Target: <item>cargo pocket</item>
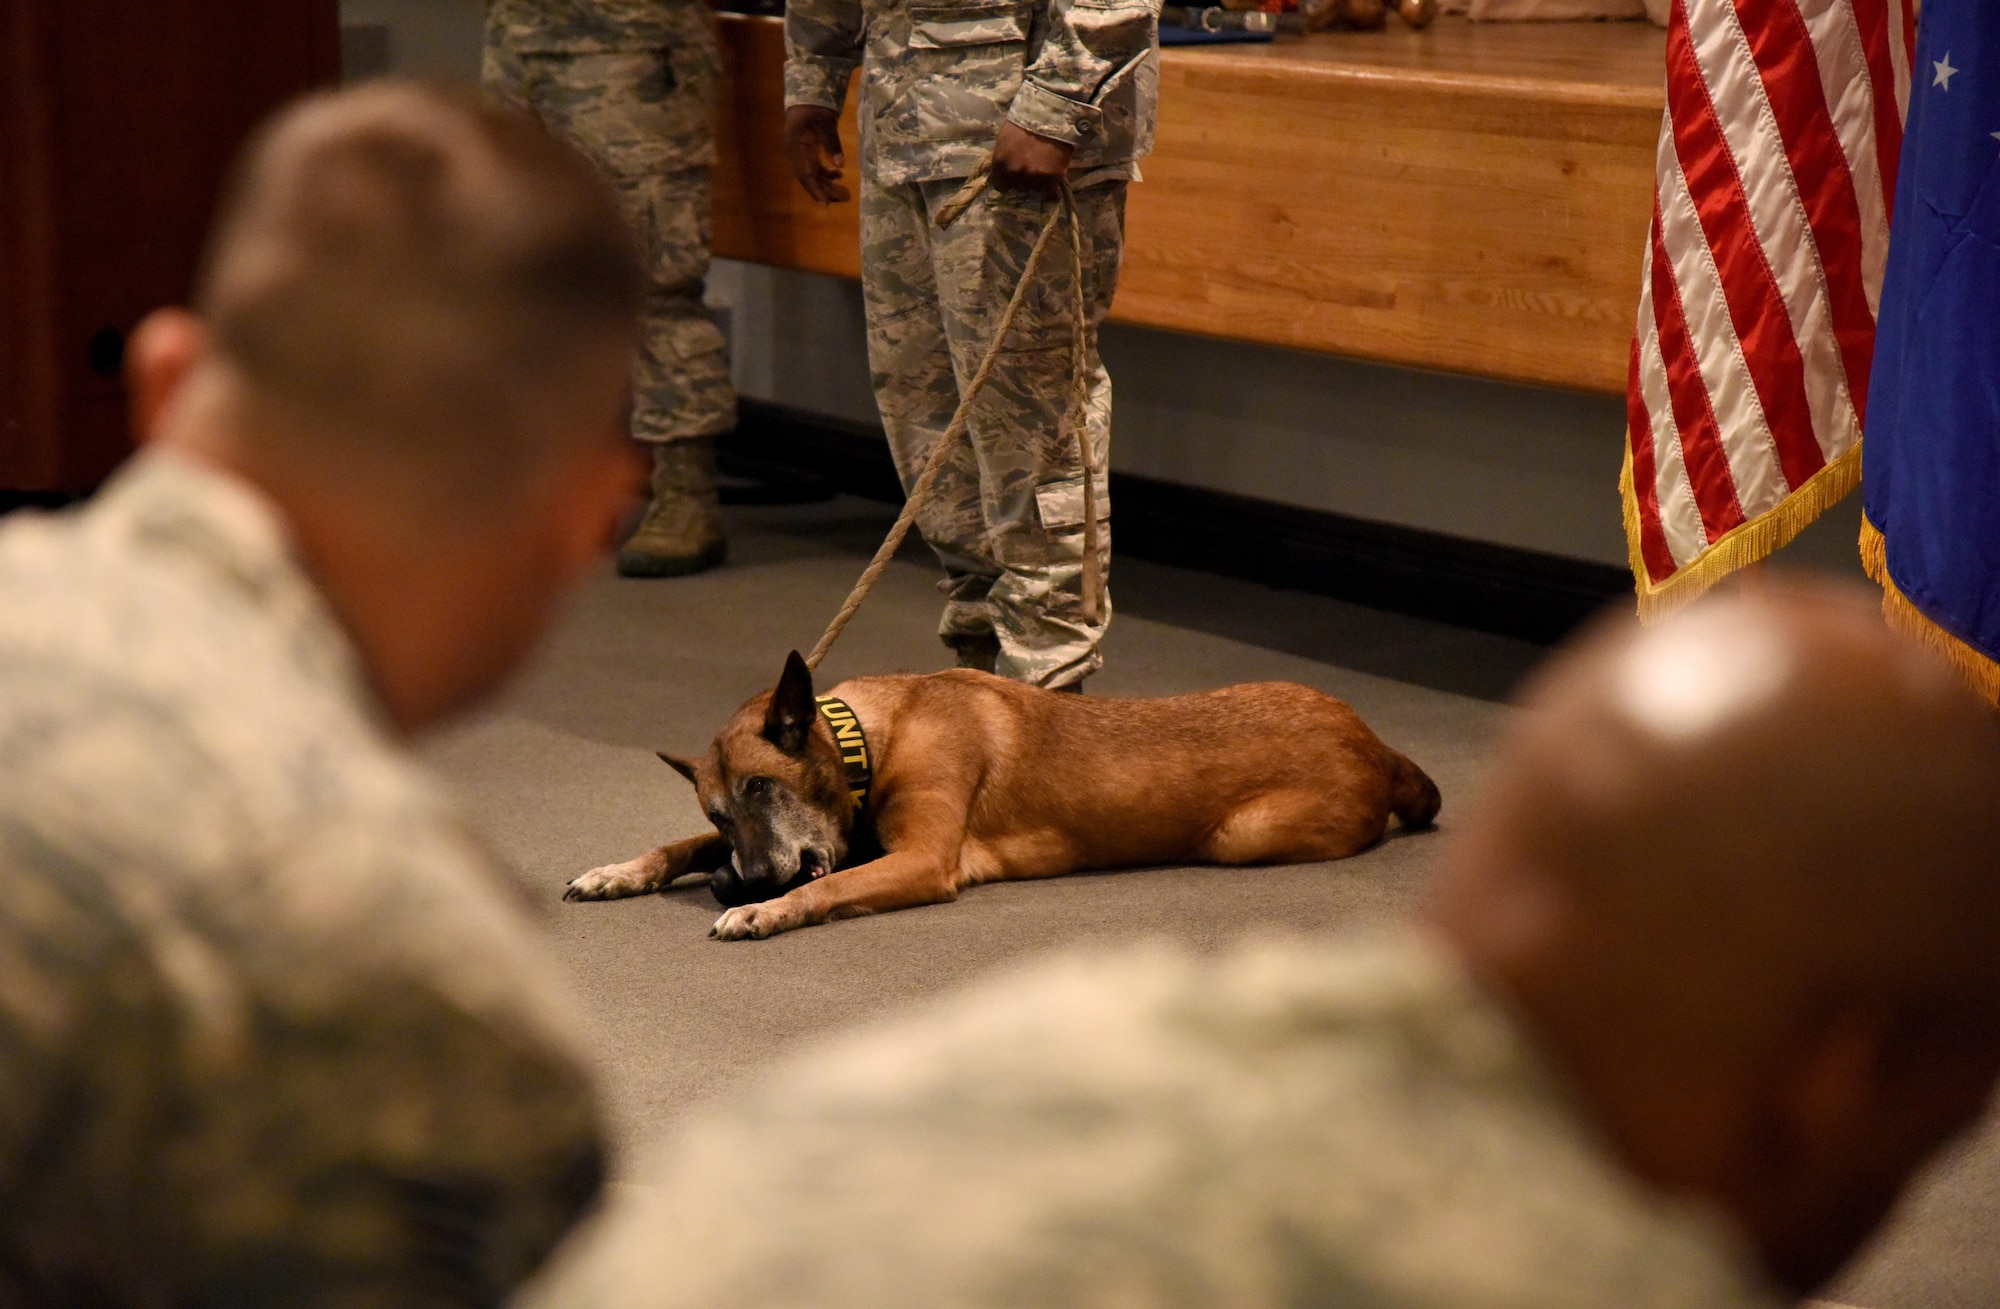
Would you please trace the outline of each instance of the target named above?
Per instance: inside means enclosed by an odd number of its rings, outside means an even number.
[[[915,122],[911,125],[918,140],[933,142],[990,137],[1019,89],[1024,77],[1031,16],[1028,6],[1013,0],[1002,3],[915,6],[911,10],[910,59],[916,74],[910,93]]]
[[[1085,518],[1084,479],[1079,475],[1040,485],[1035,492],[1038,511],[1044,529],[1052,536],[1074,534],[1080,537]],[[1094,488],[1098,523],[1102,524],[1109,520],[1109,499],[1105,482],[1100,478]]]
[[[939,50],[1006,42],[1025,42],[1028,36],[1028,13],[1026,7],[1014,0],[1002,3],[953,6],[924,6],[912,8],[912,32],[910,43],[912,49]]]

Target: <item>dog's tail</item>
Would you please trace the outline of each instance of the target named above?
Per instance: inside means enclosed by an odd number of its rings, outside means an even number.
[[[1422,769],[1405,757],[1392,751],[1392,780],[1391,807],[1403,828],[1415,830],[1431,826],[1441,807],[1441,795],[1435,783]]]

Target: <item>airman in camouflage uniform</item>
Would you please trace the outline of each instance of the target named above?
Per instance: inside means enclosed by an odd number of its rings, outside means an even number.
[[[1113,298],[1122,250],[1125,192],[1151,142],[1157,89],[1157,0],[881,0],[792,0],[787,9],[786,106],[838,112],[859,66],[861,260],[873,387],[905,489],[912,485],[959,404],[960,390],[984,357],[1034,241],[1058,203],[1050,189],[1007,189],[1003,175],[948,226],[938,223],[939,210],[992,155],[1004,123],[1061,148],[1079,209],[1085,324],[1077,325],[1067,235],[1052,246],[969,428],[917,523],[945,566],[946,607],[939,634],[967,663],[1048,687],[1076,686],[1102,663],[1098,648],[1110,614],[1108,599],[1095,620],[1082,613],[1083,475],[1073,437],[1058,430],[1071,397],[1074,332],[1086,332],[1087,441],[1101,516],[1105,513],[1111,390],[1095,336]],[[1110,531],[1103,530],[1100,563],[1108,572]]]
[[[79,513],[14,521],[0,534],[0,981],[0,1305],[489,1305],[534,1268],[597,1191],[601,1145],[572,1011],[501,874],[411,759],[386,743],[354,652],[301,568],[268,504],[239,484],[175,456],[145,455]]]
[[[711,245],[711,170],[715,157],[712,115],[721,71],[713,17],[703,0],[490,0],[482,80],[500,94],[531,107],[587,154],[619,191],[654,277],[635,387],[632,435],[654,448],[654,498],[646,518],[619,556],[620,571],[632,577],[697,572],[721,562],[726,550],[713,479],[715,439],[736,425],[736,403],[723,336],[703,299]]]
[[[126,365],[141,452],[83,509],[0,524],[0,1306],[492,1307],[533,1271],[599,1190],[603,1150],[579,1028],[516,889],[402,742],[493,691],[526,656],[571,588],[592,569],[628,498],[633,455],[623,433],[644,277],[616,203],[591,166],[524,115],[450,87],[383,83],[307,98],[258,133],[223,201],[193,309],[159,309],[132,330]]]
[[[732,1112],[708,1117],[681,1143],[660,1192],[615,1215],[527,1297],[531,1309],[676,1309],[811,1305],[818,1309],[1207,1306],[1371,1309],[1777,1309],[1736,1240],[1706,1216],[1645,1191],[1612,1161],[1502,1007],[1471,985],[1446,953],[1414,936],[1349,947],[1266,944],[1211,962],[1164,948],[1045,964],[790,1068]]]

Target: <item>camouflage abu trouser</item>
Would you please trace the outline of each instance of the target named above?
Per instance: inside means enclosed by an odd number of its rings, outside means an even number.
[[[620,194],[651,271],[644,340],[637,364],[632,428],[634,439],[657,443],[722,433],[736,423],[736,402],[722,334],[702,299],[710,259],[712,118],[720,64],[712,22],[704,6],[694,6],[696,18],[681,25],[671,48],[585,52],[537,49],[536,33],[488,21],[482,79],[489,88],[532,109],[589,156]]]
[[[946,609],[938,632],[947,643],[997,636],[999,674],[1046,687],[1074,683],[1102,666],[1098,647],[1110,617],[1109,593],[1095,622],[1082,615],[1083,492],[1075,440],[1059,423],[1071,396],[1074,318],[1067,230],[1059,228],[969,424],[967,436],[944,453],[949,461],[916,523],[945,566]],[[913,485],[983,357],[1033,244],[1058,201],[988,190],[948,227],[939,228],[931,217],[964,183],[956,179],[897,185],[875,184],[863,169],[860,203],[863,280],[871,380],[905,490]],[[1086,307],[1092,328],[1085,362],[1090,387],[1085,422],[1101,521],[1109,516],[1107,472],[1111,386],[1095,346],[1095,331],[1112,301],[1122,250],[1126,181],[1113,179],[1077,190]],[[1100,535],[1101,563],[1109,575],[1110,533],[1106,522]]]

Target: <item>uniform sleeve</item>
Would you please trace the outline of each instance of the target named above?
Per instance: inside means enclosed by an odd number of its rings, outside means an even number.
[[[850,79],[861,60],[863,9],[860,0],[787,0],[786,23],[785,105],[818,105],[838,112],[842,108]]]
[[[1114,80],[1131,74],[1156,48],[1160,0],[1049,0],[1045,40],[1009,110],[1008,120],[1035,134],[1080,147],[1090,143],[1105,130],[1098,104],[1102,91]]]

